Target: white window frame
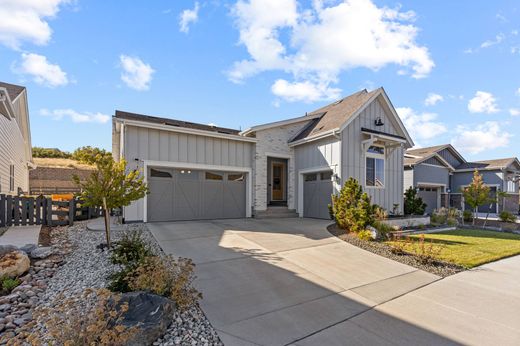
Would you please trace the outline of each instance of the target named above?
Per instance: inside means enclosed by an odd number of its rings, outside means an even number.
[[[374,144],[370,144],[366,150],[364,160],[364,173],[365,177],[364,186],[370,189],[384,189],[386,185],[386,148],[384,145]],[[367,185],[367,158],[379,159],[383,160],[383,168],[384,180],[382,186],[371,186]],[[367,151],[371,148],[369,147],[376,147],[383,148],[384,153],[382,154],[371,153]],[[374,179],[376,179],[377,165],[375,160],[374,171]]]

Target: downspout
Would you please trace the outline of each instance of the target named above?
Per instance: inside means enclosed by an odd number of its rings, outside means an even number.
[[[343,160],[342,153],[343,155],[341,132],[337,131],[339,130],[334,130],[332,133],[333,137],[335,137],[339,142],[339,161],[337,164],[337,171],[338,181],[335,182],[336,184],[337,189],[338,193],[341,189],[342,185],[342,164]]]

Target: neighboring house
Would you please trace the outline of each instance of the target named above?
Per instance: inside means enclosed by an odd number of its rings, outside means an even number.
[[[96,167],[79,163],[73,159],[53,158],[34,158],[34,163],[37,167],[29,172],[30,182],[30,193],[33,195],[43,194],[44,195],[64,193],[73,193],[81,191],[72,180],[74,175],[77,175],[81,181],[85,181]]]
[[[29,190],[29,169],[33,166],[29,116],[27,94],[26,87],[0,82],[0,193],[5,194],[16,195]]]
[[[124,209],[125,221],[164,221],[265,216],[280,210],[286,215],[296,212],[302,217],[329,218],[328,207],[331,194],[336,193],[349,177],[355,177],[372,198],[372,202],[390,210],[403,211],[403,159],[405,149],[410,148],[413,143],[384,90],[380,88],[370,92],[363,90],[303,116],[261,125],[242,131],[169,119],[116,111],[113,121],[113,155],[118,159],[123,157],[128,161],[129,169],[142,169],[151,194]]]
[[[492,203],[479,208],[479,212],[498,213],[503,210],[518,213],[519,207],[519,192],[520,164],[517,158],[511,158],[473,162],[467,162],[457,150],[449,144],[424,148],[406,150],[404,162],[404,190],[412,186],[418,189],[418,194],[427,205],[426,213],[430,213],[435,209],[448,206],[464,209],[469,208],[464,202],[461,190],[471,183],[474,171],[478,170],[482,174],[484,183],[490,186],[492,195],[496,195],[497,191],[502,191],[507,193],[506,197],[498,199],[498,203]]]

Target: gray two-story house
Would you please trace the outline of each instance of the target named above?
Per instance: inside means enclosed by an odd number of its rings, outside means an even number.
[[[302,116],[259,125],[243,131],[170,119],[117,111],[113,119],[113,153],[117,159],[126,158],[131,168],[141,170],[150,189],[150,194],[124,209],[125,221],[167,221],[268,216],[272,213],[296,214],[302,217],[327,218],[331,194],[338,192],[342,184],[350,177],[356,178],[371,197],[373,202],[389,210],[403,208],[403,168],[404,151],[413,146],[413,142],[382,87],[372,91],[363,90]]]
[[[505,192],[506,196],[498,199],[496,203],[479,207],[479,212],[486,213],[498,213],[503,210],[517,214],[519,209],[519,194],[520,164],[517,158],[511,158],[471,162],[467,162],[461,154],[450,144],[445,144],[431,147],[407,150],[404,159],[404,186],[405,190],[411,186],[416,188],[419,195],[427,205],[426,213],[430,213],[435,209],[448,206],[464,209],[470,208],[463,202],[462,189],[471,183],[474,171],[478,170],[483,177],[484,183],[490,187],[492,195],[496,195],[497,191]]]

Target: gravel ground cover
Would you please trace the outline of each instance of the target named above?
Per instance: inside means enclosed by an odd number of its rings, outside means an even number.
[[[22,302],[22,308],[17,308],[19,312],[16,316],[5,321],[0,318],[0,322],[11,323],[8,330],[4,327],[4,331],[0,337],[0,344],[6,344],[9,339],[26,330],[25,323],[31,320],[31,311],[34,307],[44,305],[51,306],[56,299],[79,296],[86,288],[105,288],[108,284],[107,277],[118,268],[110,262],[110,253],[97,247],[104,242],[104,232],[86,231],[86,222],[77,222],[73,226],[54,228],[51,235],[55,259],[50,258],[42,261],[40,270],[31,268],[36,274],[29,273],[31,281],[34,274],[40,280],[37,287],[32,289],[34,291],[33,300],[29,306]],[[217,334],[199,307],[195,306],[183,312],[175,312],[174,321],[165,335],[154,343],[154,345],[222,345]],[[162,254],[161,248],[144,224],[130,224],[125,226],[125,231],[139,230],[144,238],[148,241],[156,254]],[[120,239],[124,231],[112,232],[113,241]],[[14,291],[11,296],[15,295],[14,300],[19,307],[20,294]],[[24,323],[16,324],[17,316],[24,316]],[[6,298],[10,301],[5,303],[12,305],[13,298]],[[39,271],[44,274],[38,276]],[[4,311],[0,311],[1,317]]]
[[[441,261],[437,261],[427,264],[423,263],[413,255],[405,254],[399,255],[392,252],[391,248],[388,244],[381,242],[360,240],[357,236],[348,233],[344,230],[339,228],[335,225],[331,225],[328,229],[330,233],[343,240],[353,245],[376,254],[396,261],[431,273],[442,277],[446,277],[465,270],[465,268],[451,263]]]

